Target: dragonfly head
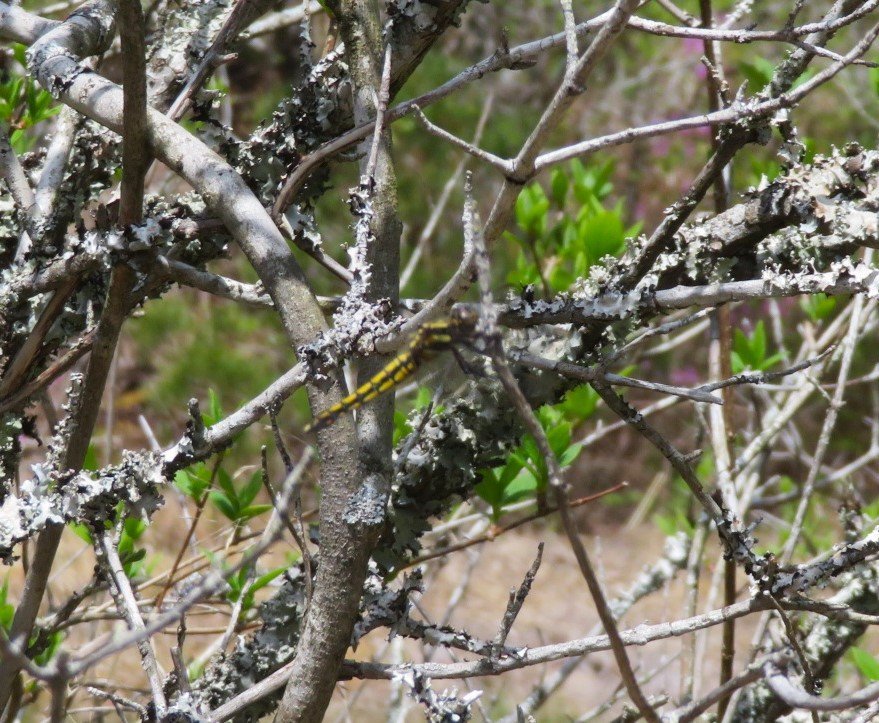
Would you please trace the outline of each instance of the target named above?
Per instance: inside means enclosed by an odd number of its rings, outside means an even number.
[[[466,338],[472,336],[476,329],[479,318],[477,313],[474,309],[464,306],[456,306],[451,311],[449,319],[449,324],[450,330],[455,337],[462,338]]]

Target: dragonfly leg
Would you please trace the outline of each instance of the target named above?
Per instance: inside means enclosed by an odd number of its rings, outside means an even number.
[[[451,349],[455,359],[462,371],[467,375],[479,378],[484,378],[487,376],[484,370],[480,367],[473,364],[465,359],[457,347],[453,346]]]

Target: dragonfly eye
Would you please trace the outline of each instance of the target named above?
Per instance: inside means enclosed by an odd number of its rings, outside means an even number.
[[[475,329],[478,319],[477,313],[471,308],[464,306],[456,306],[451,310],[450,319],[453,324],[460,329],[472,330]]]

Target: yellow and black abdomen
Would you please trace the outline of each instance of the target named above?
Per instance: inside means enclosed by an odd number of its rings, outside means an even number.
[[[317,416],[306,428],[306,432],[322,429],[333,423],[341,414],[358,409],[366,403],[399,385],[413,374],[421,363],[440,351],[446,350],[472,333],[473,322],[468,319],[464,321],[458,320],[433,322],[425,324],[418,330],[409,345],[408,349],[395,357],[368,381],[342,400]]]
[[[397,386],[411,376],[417,370],[418,362],[410,349],[395,357],[383,368],[370,379],[345,398],[320,414],[306,427],[305,431],[316,431],[332,424],[341,414],[358,409],[366,403]]]

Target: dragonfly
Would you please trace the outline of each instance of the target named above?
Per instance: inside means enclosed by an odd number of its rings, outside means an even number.
[[[356,410],[368,402],[397,387],[414,374],[422,363],[432,358],[441,351],[450,350],[454,353],[457,361],[466,371],[470,367],[460,356],[457,347],[471,341],[476,329],[477,318],[475,312],[463,307],[453,309],[452,315],[446,320],[425,323],[418,328],[406,349],[395,357],[383,368],[351,394],[322,412],[305,428],[306,432],[318,431],[331,425],[344,413]]]

